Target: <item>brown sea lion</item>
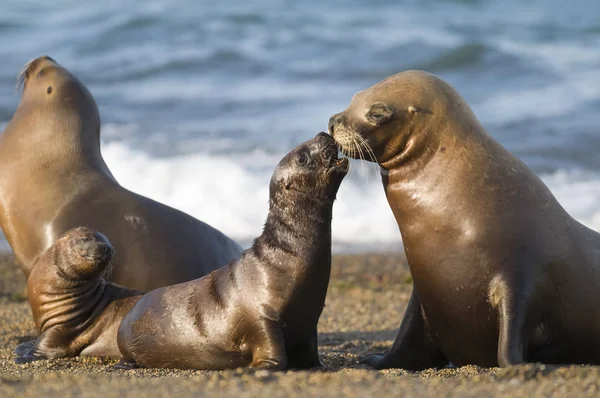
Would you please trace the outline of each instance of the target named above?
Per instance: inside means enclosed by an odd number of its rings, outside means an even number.
[[[113,270],[110,280],[124,286],[140,290],[148,290],[198,278],[239,257],[242,251],[238,244],[214,228],[184,213],[129,191],[118,184],[103,160],[100,149],[100,116],[95,100],[85,86],[66,69],[49,57],[43,56],[28,63],[21,74],[23,90],[21,101],[12,119],[0,137],[0,225],[25,275],[29,274],[38,257],[64,233],[72,228],[84,225],[108,235],[116,251]]]
[[[100,233],[85,227],[70,230],[41,255],[32,268],[28,281],[28,297],[39,336],[33,344],[25,343],[17,349],[16,363],[25,363],[40,359],[82,356],[95,356],[120,357],[116,339],[118,326],[125,315],[141,297],[141,292],[125,288],[106,281],[104,277],[111,272],[113,249],[107,238]]]
[[[123,320],[118,333],[118,345],[124,359],[121,367],[141,366],[145,367],[186,368],[211,370],[246,367],[278,370],[292,368],[304,369],[322,366],[317,352],[317,324],[324,305],[331,267],[331,230],[332,208],[339,187],[348,170],[348,159],[338,159],[335,141],[323,132],[292,151],[281,160],[270,182],[269,214],[262,233],[240,259],[198,280],[155,290],[144,295]]]
[[[569,216],[538,177],[487,133],[463,99],[450,85],[433,75],[420,71],[407,71],[390,77],[355,95],[347,109],[330,117],[329,129],[344,153],[357,157],[360,149],[380,165],[384,189],[400,230],[413,279],[413,292],[394,344],[384,356],[372,356],[365,361],[378,369],[396,367],[415,370],[442,366],[451,361],[454,365],[505,366],[527,362],[600,364],[600,234],[587,228]]]

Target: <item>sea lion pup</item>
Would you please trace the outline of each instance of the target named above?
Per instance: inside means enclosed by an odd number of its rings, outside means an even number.
[[[339,187],[348,170],[348,159],[338,159],[336,143],[325,132],[299,146],[283,158],[275,170],[270,183],[269,213],[262,234],[238,260],[197,280],[148,292],[124,318],[118,332],[118,345],[124,359],[119,367],[130,368],[135,366],[211,370],[245,367],[279,370],[290,368],[304,369],[322,366],[317,352],[317,323],[324,305],[331,265],[331,230],[332,208]]]
[[[15,363],[25,363],[41,359],[81,356],[95,356],[120,357],[116,337],[119,324],[125,315],[141,297],[141,292],[121,287],[105,280],[103,276],[110,272],[113,249],[106,236],[85,227],[80,227],[68,231],[40,256],[33,267],[28,280],[28,297],[39,336],[33,345],[21,345]]]
[[[65,68],[49,57],[43,56],[28,63],[20,74],[23,90],[20,103],[12,119],[0,137],[0,225],[25,275],[29,274],[36,259],[64,233],[72,228],[84,225],[108,235],[116,251],[111,281],[127,287],[145,291],[201,277],[239,257],[242,251],[238,244],[214,228],[184,213],[129,191],[118,184],[102,158],[100,148],[100,116],[95,100],[85,86]]]
[[[355,95],[347,109],[331,117],[328,128],[345,154],[356,157],[367,153],[380,165],[384,189],[400,230],[414,283],[412,295],[393,346],[384,356],[372,356],[365,361],[378,369],[394,367],[416,370],[442,366],[451,361],[454,365],[505,366],[527,362],[562,363],[600,363],[600,234],[585,227],[568,215],[540,179],[487,133],[463,99],[451,86],[433,75],[420,71],[407,71],[390,77]]]

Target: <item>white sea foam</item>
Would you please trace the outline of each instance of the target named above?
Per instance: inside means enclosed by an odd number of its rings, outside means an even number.
[[[104,156],[115,177],[124,186],[138,193],[184,211],[212,225],[237,240],[247,242],[259,235],[268,211],[268,184],[273,171],[283,154],[273,155],[258,151],[233,157],[196,154],[167,158],[152,158],[143,152],[132,150],[120,143],[109,143],[103,147]],[[334,209],[332,230],[334,243],[348,248],[354,243],[362,245],[388,247],[399,240],[400,236],[379,180],[372,178],[366,182],[362,179],[349,177],[342,183]],[[358,173],[361,167],[355,167],[353,173]]]
[[[103,145],[104,157],[116,178],[124,186],[133,191],[184,211],[212,225],[245,245],[260,234],[268,209],[268,185],[273,169],[283,154],[266,154],[259,151],[233,157],[196,154],[166,158],[153,158],[144,153],[117,142]],[[354,161],[352,174],[342,183],[335,206],[332,225],[334,246],[338,251],[377,250],[401,249],[399,231],[386,200],[379,178],[360,178],[359,173],[361,166]],[[600,231],[600,174],[579,170],[561,170],[555,173],[540,176],[572,216],[589,227]],[[0,238],[0,250],[7,250],[6,242]]]

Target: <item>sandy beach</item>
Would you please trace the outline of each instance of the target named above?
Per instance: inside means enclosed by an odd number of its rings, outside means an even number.
[[[143,369],[132,371],[113,370],[114,361],[100,358],[83,358],[41,361],[26,365],[14,365],[12,350],[18,343],[32,339],[36,334],[24,292],[25,280],[10,254],[0,256],[0,397],[76,397],[144,396],[148,397],[225,396],[247,397],[262,396],[282,397],[295,396],[437,396],[481,397],[494,396],[595,396],[600,393],[600,367],[582,366],[558,367],[539,365],[528,365],[505,369],[487,369],[471,366],[454,369],[431,370],[415,373],[398,370],[375,371],[358,364],[358,359],[370,353],[386,351],[391,345],[411,291],[411,278],[402,254],[380,254],[334,255],[332,274],[326,306],[319,324],[320,355],[328,371],[270,373],[265,371],[240,370],[213,372]]]

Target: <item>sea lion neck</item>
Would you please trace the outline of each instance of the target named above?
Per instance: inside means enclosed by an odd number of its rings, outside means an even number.
[[[15,114],[0,137],[0,154],[13,154],[13,156],[2,156],[2,160],[6,158],[21,162],[25,161],[31,167],[46,170],[63,170],[81,166],[96,168],[105,172],[107,167],[100,153],[100,121],[97,109],[93,106],[85,109],[89,117],[83,118],[77,113],[83,111],[76,109],[57,109],[47,106],[40,107],[33,103],[24,102],[20,105]],[[20,154],[18,158],[14,157],[15,152]],[[77,107],[90,107],[84,104]],[[7,164],[4,168],[11,165]]]
[[[293,273],[305,273],[306,269],[313,267],[324,256],[331,255],[331,233],[332,203],[321,203],[313,199],[309,201],[297,201],[284,205],[271,199],[270,210],[263,228],[263,232],[254,242],[248,253],[259,259],[259,263],[268,267],[275,266],[287,269],[300,267],[303,269],[295,269]],[[279,262],[277,258],[284,258],[286,261]],[[291,257],[299,261],[288,261]]]
[[[303,202],[281,208],[272,206],[262,233],[254,242],[251,248],[244,254],[239,262],[233,265],[234,269],[248,260],[256,267],[257,274],[266,276],[266,283],[270,291],[277,292],[276,296],[267,305],[283,318],[290,316],[289,311],[300,303],[323,300],[331,270],[331,224],[332,204],[321,205],[318,209],[308,209]],[[290,280],[293,280],[294,289],[290,289]],[[307,318],[314,315],[306,313]],[[323,297],[319,296],[323,291]]]
[[[289,231],[291,236],[295,239],[299,238],[308,241],[314,240],[316,231],[324,231],[323,226],[331,224],[333,204],[334,199],[323,198],[316,195],[314,196],[299,192],[288,191],[281,195],[274,195],[269,203],[269,213],[266,220],[264,233],[270,231],[270,226],[275,231],[285,230]]]
[[[492,192],[486,192],[493,187],[485,182],[491,173],[498,173],[501,167],[491,160],[500,152],[505,153],[503,149],[495,145],[484,133],[458,130],[450,118],[445,124],[444,130],[435,144],[430,146],[424,145],[421,150],[422,156],[411,162],[389,169],[381,168],[381,178],[387,198],[396,219],[405,232],[420,230],[415,226],[422,224],[424,220],[437,220],[430,227],[438,231],[448,228],[454,228],[466,221],[464,214],[473,214],[480,209],[464,208],[463,220],[456,220],[454,216],[462,205],[447,196],[447,192],[452,192],[456,195],[471,196],[475,194],[494,197]]]
[[[89,315],[97,310],[97,304],[101,299],[107,283],[101,278],[87,281],[75,281],[65,278],[62,272],[57,269],[34,269],[28,281],[29,299],[33,313],[36,326],[41,333],[50,328],[60,325],[70,325],[75,326],[80,324],[80,319],[89,319]],[[65,312],[61,303],[79,303],[80,305],[74,306],[72,311]],[[49,284],[47,280],[57,280],[56,284]]]

